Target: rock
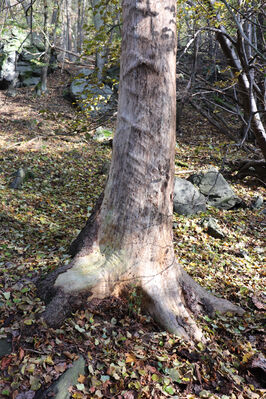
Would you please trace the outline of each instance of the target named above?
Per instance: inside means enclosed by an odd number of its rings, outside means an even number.
[[[17,70],[20,76],[20,78],[22,81],[27,78],[32,76],[33,74],[40,77],[41,75],[41,68],[39,67],[33,68],[33,64],[32,66],[29,61],[26,61],[20,60],[17,65]]]
[[[254,209],[258,209],[262,207],[263,203],[263,197],[260,195],[256,197],[252,200],[251,204],[251,208]]]
[[[109,129],[102,127],[98,127],[95,132],[93,136],[93,139],[98,142],[103,143],[107,142],[108,144],[111,139],[112,141],[113,133],[110,129]]]
[[[42,36],[33,33],[32,39],[27,31],[17,27],[13,27],[11,31],[6,32],[1,38],[0,47],[0,89],[7,90],[10,86],[13,88],[22,86],[35,85],[38,77],[40,81],[42,66],[40,63],[41,57],[44,50],[44,46]],[[48,72],[52,72],[57,66],[56,56],[53,49],[51,56]]]
[[[110,107],[108,103],[113,93],[112,89],[107,85],[100,86],[94,83],[90,82],[89,77],[94,71],[87,69],[82,69],[72,82],[70,86],[69,91],[68,97],[77,104],[83,110],[88,110],[95,115],[96,114],[103,111],[107,111]]]
[[[20,393],[16,396],[16,399],[33,399],[37,396],[35,396],[36,392],[31,390],[28,391]]]
[[[41,79],[40,77],[36,77],[32,76],[33,77],[29,77],[25,79],[21,82],[21,86],[26,86],[24,87],[31,86],[36,86],[39,82],[40,84]]]
[[[20,189],[24,181],[29,179],[34,178],[34,174],[29,170],[21,167],[14,174],[14,179],[9,185],[10,188],[16,189]]]
[[[204,212],[206,209],[206,202],[204,197],[192,183],[184,179],[178,178],[176,176],[174,187],[174,212],[184,215],[191,215],[200,212]]]
[[[225,235],[219,226],[217,221],[213,218],[209,217],[211,218],[204,218],[201,222],[209,235],[215,238],[217,238],[221,239],[225,237]]]
[[[14,88],[17,85],[19,73],[16,70],[16,51],[12,51],[8,53],[7,52],[3,47],[1,49],[0,47],[0,51],[4,53],[4,56],[1,56],[2,60],[0,60],[0,89],[3,90],[7,89],[11,84]]]
[[[1,338],[0,341],[0,358],[1,358],[7,355],[11,354],[12,350],[12,345],[9,339],[5,338]]]
[[[15,174],[15,177],[13,181],[11,182],[9,187],[14,189],[18,189],[22,187],[21,186],[26,177],[26,173],[23,168],[19,168]]]
[[[220,209],[226,209],[226,210],[234,208],[235,206],[239,206],[244,203],[240,198],[236,196],[232,189],[219,171],[215,168],[211,168],[205,172],[201,172],[198,174],[194,174],[189,177],[188,180],[197,186],[198,186],[199,190],[206,198],[207,203],[211,205]]]
[[[71,395],[68,388],[78,383],[78,379],[81,374],[84,375],[85,373],[85,368],[86,364],[84,359],[81,355],[72,365],[69,369],[62,374],[45,392],[41,393],[37,393],[37,399],[45,399],[49,397],[53,397],[53,399],[70,399]]]

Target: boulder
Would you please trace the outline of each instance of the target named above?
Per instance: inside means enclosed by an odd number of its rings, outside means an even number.
[[[4,90],[9,88],[9,86],[15,87],[18,82],[18,78],[19,74],[16,69],[16,65],[18,56],[22,43],[26,40],[27,34],[14,26],[11,31],[4,34],[1,39],[0,46],[0,89]]]
[[[209,235],[215,238],[221,239],[225,237],[225,235],[224,233],[218,224],[217,220],[211,217],[207,218],[205,218],[202,220],[202,224]]]
[[[23,86],[34,85],[40,81],[42,66],[40,62],[42,54],[44,50],[44,45],[42,42],[42,36],[35,34],[31,37],[26,31],[17,27],[13,27],[11,31],[5,33],[1,39],[0,46],[0,89],[4,90],[6,89]],[[56,56],[54,52],[52,52],[48,72],[52,72],[57,67]]]
[[[243,203],[241,199],[236,195],[230,186],[222,175],[216,168],[212,168],[204,172],[199,172],[201,173],[191,175],[188,180],[199,188],[200,193],[204,195],[208,204],[218,208],[227,210],[239,206]]]
[[[251,209],[258,209],[262,207],[263,205],[263,197],[260,195],[257,196],[252,200],[251,205]]]
[[[26,78],[21,81],[21,86],[26,86],[24,87],[31,86],[36,86],[39,82],[40,84],[41,78],[39,77],[32,76],[27,78]]]
[[[91,82],[90,77],[94,70],[85,69],[84,67],[74,79],[70,85],[68,97],[78,105],[82,110],[86,110],[91,112],[95,114],[104,111],[106,111],[110,108],[108,103],[113,93],[112,89],[107,85],[100,86],[96,84]]]
[[[199,212],[204,212],[206,209],[206,203],[205,198],[199,191],[196,187],[194,187],[192,183],[184,179],[179,178],[175,178],[174,191],[174,212],[184,215],[190,215],[195,214]]]

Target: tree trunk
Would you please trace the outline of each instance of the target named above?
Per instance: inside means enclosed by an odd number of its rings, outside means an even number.
[[[100,0],[91,0],[91,4],[93,12],[93,20],[95,29],[97,33],[100,33],[103,28],[105,22],[104,21],[104,9],[103,5]],[[103,77],[104,67],[106,63],[106,50],[103,46],[99,46],[99,48],[96,53],[96,58],[95,62],[97,71],[97,77],[99,81],[103,81]]]
[[[26,21],[28,26],[31,28],[31,23],[32,23],[31,19],[31,15],[29,15],[29,11],[32,6],[32,2],[30,1],[18,0],[18,3],[21,4],[24,11]]]
[[[226,32],[222,32],[217,34],[217,39],[220,44],[223,51],[227,59],[229,64],[232,68],[233,73],[238,74],[238,80],[244,109],[247,114],[251,116],[251,125],[253,129],[258,145],[261,150],[265,160],[266,160],[266,134],[257,105],[254,89],[252,83],[252,75],[247,76],[243,69],[244,69],[238,56],[234,49],[232,44],[229,40],[225,35]]]
[[[72,50],[72,26],[71,22],[72,6],[72,1],[70,0],[65,0],[66,16],[66,38],[67,48],[66,48],[68,51],[67,56],[70,61],[73,59],[73,55],[71,54]]]
[[[55,326],[60,324],[69,311],[78,306],[84,297],[103,298],[107,296],[124,294],[131,286],[138,286],[142,295],[142,305],[164,328],[188,339],[202,340],[203,336],[195,321],[193,314],[205,313],[212,314],[217,310],[223,312],[230,311],[242,314],[243,310],[225,300],[216,298],[198,285],[177,263],[175,259],[172,236],[173,198],[175,139],[176,79],[175,73],[176,51],[176,0],[147,0],[140,2],[133,0],[123,0],[123,30],[117,131],[113,142],[113,154],[110,172],[103,199],[99,201],[93,213],[72,247],[75,256],[70,264],[63,266],[38,283],[40,295],[50,302],[43,315],[48,324]]]
[[[79,53],[80,54],[82,50],[83,40],[83,32],[84,18],[86,2],[85,0],[78,0],[78,7],[77,26],[77,40],[76,38],[77,44],[77,53]]]
[[[234,16],[234,23],[236,24],[237,36],[237,40],[229,40],[229,35],[222,23],[222,19],[219,13],[215,11],[215,0],[209,0],[209,5],[216,14],[216,18],[220,25],[220,31],[216,36],[219,43],[223,51],[228,63],[232,69],[232,73],[237,77],[239,86],[239,96],[241,99],[246,127],[245,135],[251,125],[258,145],[261,150],[265,160],[266,160],[266,134],[256,96],[256,88],[260,90],[254,83],[254,59],[248,61],[248,55],[252,54],[251,49],[255,49],[256,54],[259,55],[253,43],[249,39],[243,30],[242,23],[234,13],[229,4],[224,0],[223,1],[230,13]],[[244,46],[244,39],[246,43]]]
[[[48,89],[47,88],[47,81],[48,69],[50,57],[50,46],[49,42],[48,21],[48,4],[47,0],[43,0],[43,8],[44,22],[43,27],[44,39],[43,37],[45,50],[44,53],[43,60],[42,60],[44,65],[42,67],[41,75],[40,90],[37,89],[37,94],[39,94],[46,93]]]

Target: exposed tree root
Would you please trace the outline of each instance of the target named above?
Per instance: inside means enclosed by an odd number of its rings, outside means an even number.
[[[240,160],[235,162],[235,164],[232,169],[234,170],[232,171],[238,171],[237,175],[235,176],[238,178],[243,178],[247,176],[253,176],[257,178],[263,182],[266,183],[266,161],[264,160]]]
[[[119,296],[133,286],[141,288],[142,306],[163,328],[188,340],[203,341],[204,339],[202,332],[196,323],[196,317],[201,314],[213,315],[217,311],[222,313],[229,312],[243,314],[243,310],[226,300],[217,298],[197,284],[174,260],[169,266],[162,270],[161,266],[147,261],[144,268],[141,260],[134,263],[123,254],[112,254],[108,256],[100,252],[99,248],[95,247],[89,255],[83,256],[76,256],[70,264],[61,268],[49,275],[47,279],[38,283],[39,293],[48,303],[46,310],[42,315],[49,326],[58,327],[69,313],[81,306],[86,306],[86,303],[94,298],[103,298],[113,295]],[[145,275],[140,275],[140,270],[145,270]]]

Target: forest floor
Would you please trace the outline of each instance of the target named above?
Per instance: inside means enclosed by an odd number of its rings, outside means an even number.
[[[6,97],[6,92],[0,92],[0,195],[1,199],[0,220],[0,340],[12,339],[12,351],[0,360],[0,398],[34,399],[39,391],[53,383],[81,354],[87,362],[87,372],[79,376],[78,383],[70,388],[71,398],[187,398],[256,399],[265,396],[265,369],[263,323],[265,300],[262,293],[265,286],[263,263],[265,259],[265,213],[249,207],[226,211],[210,208],[203,214],[188,217],[174,215],[174,239],[177,259],[198,282],[216,294],[242,306],[246,311],[244,318],[229,315],[199,320],[207,339],[207,345],[185,342],[176,336],[160,330],[140,309],[140,299],[134,290],[129,298],[122,300],[110,298],[93,307],[77,311],[58,329],[47,328],[36,316],[44,309],[44,303],[37,297],[35,285],[37,278],[69,260],[68,247],[86,221],[87,216],[105,185],[104,165],[111,157],[111,149],[96,142],[92,138],[95,128],[100,125],[114,129],[115,119],[93,121],[80,114],[63,96],[63,91],[70,78],[69,73],[57,71],[49,79],[49,95],[36,98],[32,89],[22,87],[15,98]],[[190,109],[186,109],[177,139],[176,152],[176,173],[185,179],[191,170],[198,171],[213,166],[220,167],[227,150],[227,161],[249,157],[246,153],[239,151],[228,138],[221,135],[200,116]],[[253,177],[248,177],[243,180],[228,180],[237,194],[249,205],[257,195],[265,196],[265,186]],[[224,239],[215,239],[207,234],[200,221],[207,215],[215,217],[227,235]],[[30,169],[31,176],[18,191],[8,187],[19,167]]]

